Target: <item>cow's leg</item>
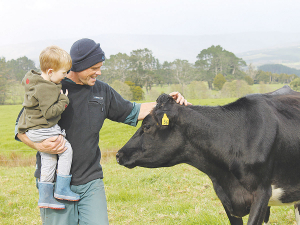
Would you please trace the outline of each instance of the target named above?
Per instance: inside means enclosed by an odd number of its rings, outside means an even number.
[[[300,204],[296,204],[294,205],[295,211],[295,216],[297,224],[298,225],[300,225]]]
[[[243,221],[242,218],[238,218],[231,215],[224,205],[223,206],[225,210],[231,225],[243,225]]]
[[[268,207],[267,210],[264,220],[264,225],[269,225],[270,223],[269,224],[270,212],[270,207]]]
[[[262,187],[258,187],[255,194],[254,200],[251,206],[250,211],[248,222],[247,224],[250,225],[259,225],[263,223],[268,207],[268,203],[272,193],[271,187],[267,188],[267,189]]]

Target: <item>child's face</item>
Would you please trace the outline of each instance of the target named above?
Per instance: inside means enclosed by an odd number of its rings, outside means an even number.
[[[57,71],[52,71],[52,73],[50,77],[50,81],[55,82],[53,83],[59,84],[62,80],[63,79],[66,77],[68,70],[66,69],[61,69]]]

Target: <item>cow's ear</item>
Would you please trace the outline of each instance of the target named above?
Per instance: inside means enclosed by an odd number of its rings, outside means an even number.
[[[176,122],[177,110],[175,106],[176,105],[176,101],[172,98],[172,96],[165,94],[163,94],[159,96],[157,100],[157,104],[153,112],[154,112],[154,115],[157,122],[162,128],[172,127]]]
[[[157,104],[155,108],[157,109],[161,109],[164,108],[162,109],[167,110],[166,107],[167,105],[171,106],[168,104],[171,104],[176,103],[174,99],[172,98],[173,97],[167,94],[161,94],[157,99],[157,101],[156,99]]]

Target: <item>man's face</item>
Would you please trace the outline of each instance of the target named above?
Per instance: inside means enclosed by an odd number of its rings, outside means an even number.
[[[101,75],[101,67],[103,64],[103,62],[99,62],[93,66],[83,71],[81,71],[77,73],[78,75],[79,83],[77,84],[93,86],[94,85],[96,81],[96,77],[99,75]]]

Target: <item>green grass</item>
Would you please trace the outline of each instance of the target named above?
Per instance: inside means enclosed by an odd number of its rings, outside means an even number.
[[[35,186],[33,175],[34,167],[32,166],[30,167],[0,167],[0,187],[1,185],[0,194],[0,224],[6,225],[19,224],[41,224],[39,216],[39,210],[37,206],[38,194],[37,190]]]
[[[149,169],[138,167],[130,170],[117,164],[114,158],[112,158],[103,164],[104,178],[108,207],[108,212],[110,224],[115,225],[134,224],[138,225],[155,224],[167,225],[180,224],[184,225],[203,224],[217,224],[224,225],[229,224],[226,214],[219,200],[214,192],[211,182],[207,176],[193,167],[183,164],[168,168]],[[35,181],[33,177],[34,167],[0,167],[0,225],[23,224],[40,224],[39,211],[37,206],[38,192],[35,186]],[[293,206],[287,207],[273,207],[271,210],[271,224],[285,225],[288,224],[295,224]],[[247,221],[247,216],[243,222]]]
[[[1,155],[5,155],[10,154],[11,150],[12,150],[19,153],[30,155],[34,154],[35,152],[25,145],[20,142],[14,141],[14,131],[15,123],[17,116],[22,108],[22,105],[1,105],[0,108],[0,128],[1,126],[0,133],[0,149]]]

